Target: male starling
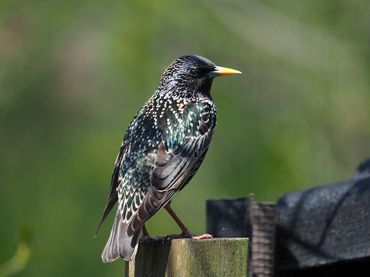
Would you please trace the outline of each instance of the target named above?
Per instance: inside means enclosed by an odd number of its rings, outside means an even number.
[[[146,231],[144,223],[163,206],[175,220],[181,229],[185,237],[194,237],[176,215],[170,206],[170,202],[175,193],[180,190],[188,183],[199,167],[207,151],[216,123],[216,109],[210,93],[213,77],[242,73],[236,70],[217,66],[208,59],[193,55],[178,57],[165,71],[162,76],[158,87],[154,94],[137,114],[131,123],[125,135],[116,159],[111,181],[109,197],[99,227],[118,200],[118,209],[110,236],[102,254],[102,262],[111,262],[122,256],[126,260],[131,260],[135,255],[139,239]]]

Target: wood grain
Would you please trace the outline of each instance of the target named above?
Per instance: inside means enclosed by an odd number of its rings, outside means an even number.
[[[247,276],[248,242],[248,238],[222,238],[218,239],[197,240],[189,239],[181,239],[145,242],[140,244],[136,258],[132,261],[126,264],[125,277],[136,277],[151,276],[160,277],[165,276],[169,277],[176,276],[184,277],[201,276]]]

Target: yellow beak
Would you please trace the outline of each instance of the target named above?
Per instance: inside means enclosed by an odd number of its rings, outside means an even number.
[[[240,74],[243,73],[239,71],[234,69],[224,67],[216,66],[214,70],[209,74],[211,78],[212,77],[216,77],[228,75]]]

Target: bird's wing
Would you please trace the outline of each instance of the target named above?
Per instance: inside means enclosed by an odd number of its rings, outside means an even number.
[[[120,166],[124,156],[127,151],[129,147],[128,143],[124,141],[121,146],[120,149],[119,153],[118,153],[115,161],[114,168],[111,179],[110,190],[110,191],[104,211],[97,228],[96,233],[98,233],[101,226],[105,219],[108,215],[111,210],[114,206],[118,199],[117,190],[119,183],[118,179],[119,175]]]
[[[194,125],[196,129],[195,135],[186,137],[181,144],[171,150],[167,150],[164,140],[160,143],[151,177],[151,184],[138,210],[132,217],[127,231],[129,235],[140,229],[146,220],[150,218],[156,212],[170,201],[174,194],[186,184],[194,174],[203,159],[208,147],[213,131],[215,122],[208,112],[205,116],[204,113]]]

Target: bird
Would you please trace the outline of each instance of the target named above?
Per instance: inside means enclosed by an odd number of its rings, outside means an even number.
[[[174,195],[184,187],[196,173],[206,154],[216,126],[216,107],[210,93],[212,82],[215,77],[242,73],[237,70],[218,66],[206,58],[195,55],[184,55],[176,59],[166,68],[154,93],[151,97],[138,112],[130,124],[124,137],[114,164],[114,169],[112,174],[108,199],[98,227],[97,232],[105,219],[118,201],[118,207],[110,235],[101,256],[103,263],[111,262],[119,258],[129,261],[135,256],[140,238],[147,234],[144,223],[160,209],[164,207],[180,227],[183,237],[195,238],[171,207],[171,201]]]

